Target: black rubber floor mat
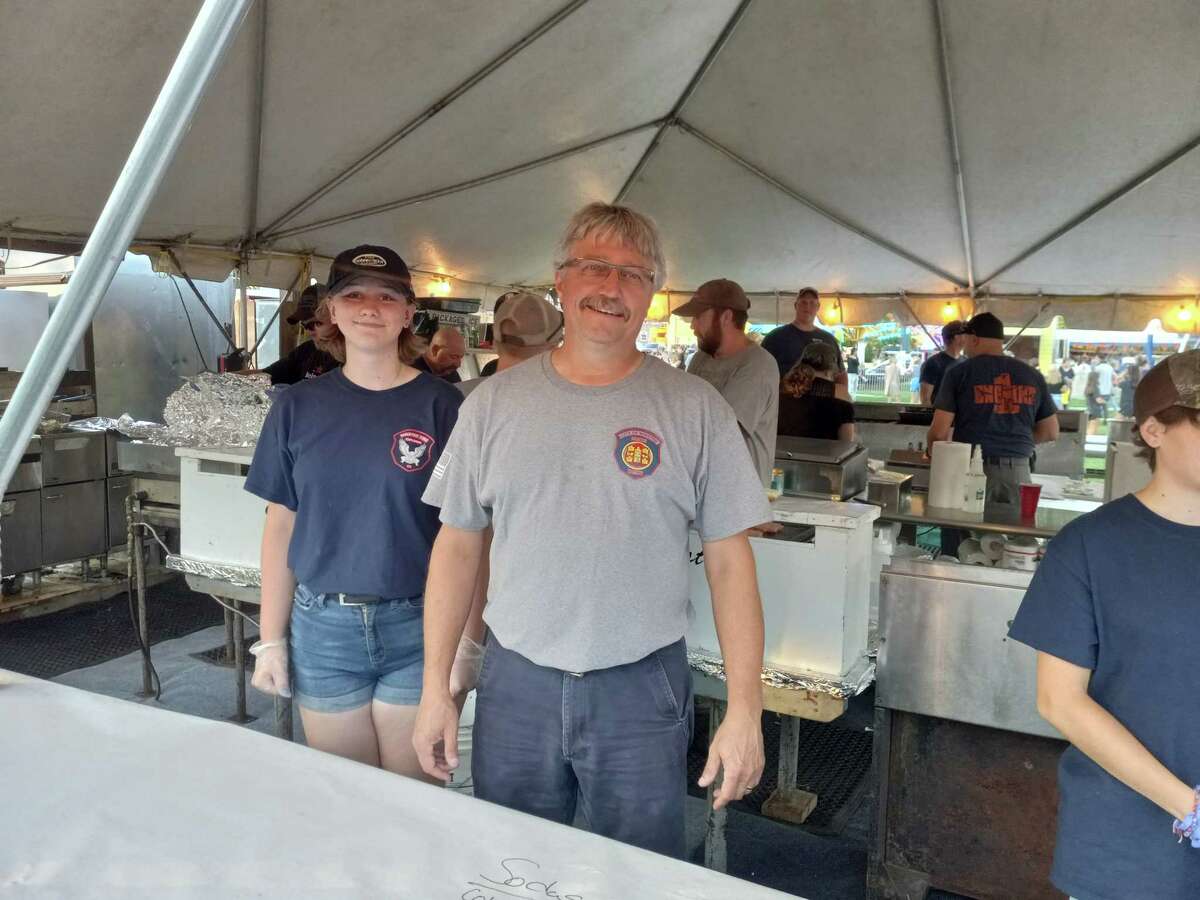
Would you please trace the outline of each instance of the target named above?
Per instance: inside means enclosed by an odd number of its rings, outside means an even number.
[[[235,665],[235,659],[232,655],[228,654],[226,645],[223,643],[213,648],[190,655],[194,658],[210,664],[232,669]],[[249,648],[257,639],[256,635],[244,638],[243,645],[245,650],[244,657],[244,668],[252,672],[254,667],[254,658],[249,652]]]
[[[95,665],[137,651],[138,642],[125,594],[111,600],[0,625],[0,668],[42,678],[53,678],[66,672]],[[183,636],[223,621],[223,611],[209,596],[190,591],[181,576],[147,591],[148,625],[151,644]]]
[[[872,735],[868,732],[843,728],[836,724],[825,724],[801,720],[797,776],[797,787],[817,794],[818,804],[808,819],[801,827],[816,834],[839,834],[866,794],[872,754]],[[762,806],[777,786],[780,717],[773,713],[764,713],[762,722],[766,763],[763,776],[756,790],[730,808],[761,815]],[[708,710],[697,709],[695,737],[689,751],[688,766],[689,794],[704,797],[704,792],[695,784],[704,769],[708,747]]]

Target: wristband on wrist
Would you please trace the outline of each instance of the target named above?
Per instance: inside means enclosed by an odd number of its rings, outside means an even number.
[[[1192,847],[1200,850],[1200,785],[1195,788],[1192,811],[1183,820],[1174,820],[1172,828],[1173,833],[1178,837],[1180,844],[1186,837],[1190,842]]]

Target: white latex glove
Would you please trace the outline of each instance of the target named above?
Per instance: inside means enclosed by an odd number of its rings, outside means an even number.
[[[290,688],[288,670],[288,652],[286,638],[270,641],[258,641],[250,647],[250,652],[255,658],[254,672],[251,681],[252,686],[263,693],[288,698],[292,696]]]
[[[476,686],[482,664],[484,652],[484,647],[464,634],[461,638],[451,670],[449,687],[452,698],[464,695]]]

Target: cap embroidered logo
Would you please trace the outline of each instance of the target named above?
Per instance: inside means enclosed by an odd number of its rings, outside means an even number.
[[[387,263],[385,259],[378,254],[370,253],[365,253],[356,256],[352,259],[352,263],[359,266],[377,268],[381,268],[386,267]]]
[[[437,443],[429,434],[416,429],[406,429],[393,435],[391,454],[394,464],[406,472],[419,472],[428,465],[431,457],[431,448]]]
[[[614,454],[619,470],[632,478],[639,479],[653,474],[660,464],[662,455],[662,440],[652,432],[639,428],[629,428],[616,433],[616,444]]]

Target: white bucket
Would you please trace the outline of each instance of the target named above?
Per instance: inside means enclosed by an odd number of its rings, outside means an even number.
[[[1036,538],[1022,536],[1008,539],[1004,544],[1003,567],[1025,571],[1032,571],[1036,570],[1039,547]]]

